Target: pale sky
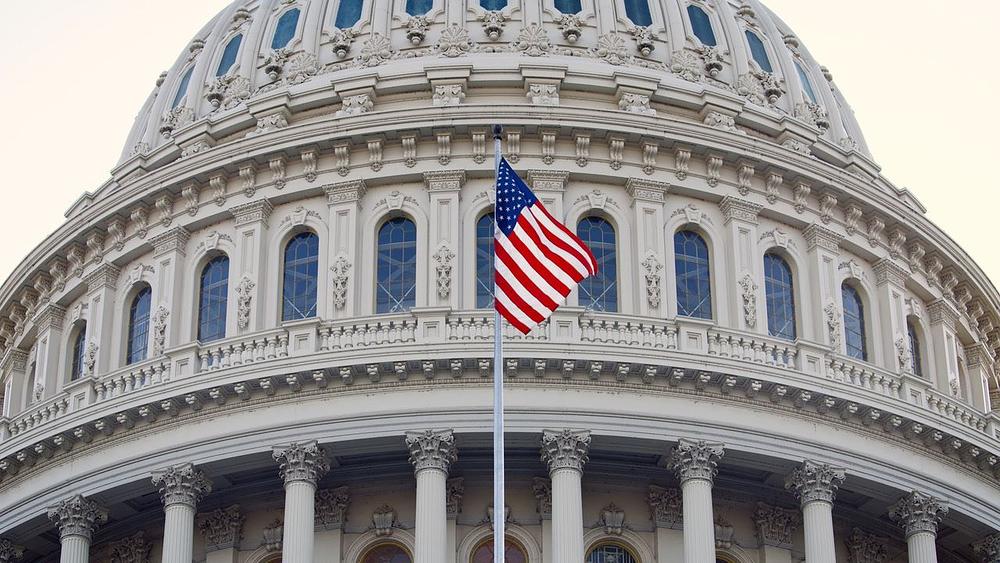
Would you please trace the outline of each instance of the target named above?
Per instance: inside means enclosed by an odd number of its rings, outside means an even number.
[[[996,40],[1000,11],[999,0],[969,0],[960,3],[935,0],[764,0],[767,5],[786,21],[821,64],[827,66],[855,111],[877,162],[895,185],[909,188],[929,209],[928,216],[964,247],[994,281],[1000,280],[1000,255],[996,230],[1000,189],[996,165],[1000,154],[1000,73],[995,72],[1000,55]],[[135,116],[162,70],[167,69],[196,33],[228,0],[50,0],[43,2],[8,2],[0,19],[0,34],[8,48],[0,63],[0,107],[5,108],[4,133],[0,138],[0,163],[6,195],[0,213],[0,280],[6,277],[23,258],[64,220],[64,212],[85,191],[100,187],[116,163]]]

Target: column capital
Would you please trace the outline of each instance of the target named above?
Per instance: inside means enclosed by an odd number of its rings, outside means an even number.
[[[762,205],[738,198],[730,196],[725,196],[720,203],[719,206],[723,214],[726,225],[734,220],[736,220],[755,225],[758,224],[758,214],[763,209]]]
[[[886,545],[888,544],[888,539],[865,532],[858,528],[853,528],[851,534],[846,543],[850,563],[884,563],[888,556]]]
[[[457,477],[448,480],[446,484],[446,512],[449,519],[453,519],[457,518],[458,514],[462,512],[465,489],[464,486],[464,477]]]
[[[543,477],[534,477],[532,483],[532,489],[533,495],[536,499],[536,509],[539,515],[542,520],[551,520],[552,514],[552,497],[551,480]]]
[[[466,175],[464,170],[445,170],[441,171],[429,171],[423,173],[426,189],[430,192],[459,192],[463,186],[466,180]]]
[[[347,512],[351,502],[350,489],[346,485],[332,489],[325,489],[317,491],[315,498],[315,523],[324,529],[329,530],[342,528],[346,520]]]
[[[151,238],[150,241],[154,248],[154,258],[170,252],[176,252],[182,256],[186,254],[185,250],[190,237],[189,231],[183,227],[177,226]]]
[[[363,197],[367,190],[366,182],[362,179],[358,179],[322,186],[327,197],[328,205],[334,205],[343,203],[358,202]]]
[[[119,541],[113,543],[109,545],[110,557],[110,561],[137,563],[148,563],[152,544],[145,539],[144,532],[140,531]]]
[[[582,430],[563,429],[558,431],[544,430],[541,442],[541,460],[547,464],[550,473],[560,469],[573,469],[582,472],[584,466],[589,459],[589,450],[591,438],[590,431]]]
[[[762,502],[758,502],[753,516],[757,537],[761,546],[771,546],[786,549],[791,549],[793,544],[793,538],[795,531],[802,520],[800,510],[793,510],[772,506]]]
[[[319,447],[317,441],[313,440],[308,442],[292,443],[286,446],[277,446],[273,448],[273,459],[279,463],[279,473],[286,486],[293,482],[306,482],[315,486],[318,480],[329,471],[330,465],[323,448]]]
[[[712,481],[717,472],[717,462],[724,454],[724,444],[681,438],[671,453],[668,467],[675,473],[682,484],[687,480],[698,479]]]
[[[108,511],[93,501],[86,498],[81,495],[77,495],[61,502],[48,510],[48,517],[55,524],[59,531],[60,541],[69,536],[80,536],[90,541],[93,533],[99,526],[107,521]]]
[[[257,222],[262,224],[266,227],[274,208],[272,204],[266,199],[263,199],[233,206],[229,211],[234,218],[237,227]]]
[[[656,527],[675,529],[681,529],[683,522],[683,512],[682,495],[680,491],[676,489],[666,488],[654,485],[649,485],[647,499],[652,519]]]
[[[785,488],[791,491],[799,499],[802,506],[814,502],[821,502],[832,503],[836,495],[837,490],[847,476],[844,469],[833,467],[827,464],[823,464],[810,460],[806,460],[786,477]]]
[[[840,250],[839,246],[844,236],[819,224],[813,223],[803,230],[803,235],[807,242],[807,247],[809,252],[818,247],[836,253]]]
[[[0,539],[0,563],[14,563],[22,558],[24,551],[24,547],[13,544],[10,540],[5,539]]]
[[[152,482],[154,486],[158,487],[164,506],[168,507],[176,504],[180,504],[195,508],[198,502],[213,489],[211,483],[201,471],[196,469],[193,464],[185,463],[154,472],[152,476]]]
[[[436,469],[447,473],[450,467],[457,459],[457,450],[452,429],[440,430],[408,431],[405,436],[405,442],[410,454],[409,460],[413,465],[416,473],[426,469]]]
[[[889,514],[890,518],[898,523],[905,531],[907,537],[920,533],[929,533],[936,536],[938,523],[948,511],[948,506],[946,502],[930,495],[916,491],[913,491],[897,501],[890,509]]]
[[[996,533],[972,544],[972,547],[975,553],[980,556],[983,563],[1000,563],[1000,533]],[[0,561],[4,561],[1,557]]]
[[[245,519],[241,512],[239,504],[223,509],[219,509],[207,514],[198,526],[205,537],[207,551],[216,551],[225,549],[236,548],[243,537],[242,530]]]

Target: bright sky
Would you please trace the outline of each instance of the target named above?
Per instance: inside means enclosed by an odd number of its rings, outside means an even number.
[[[997,225],[1000,184],[994,165],[1000,153],[1000,111],[995,107],[1000,86],[1000,73],[995,72],[1000,53],[995,37],[1000,8],[998,0],[969,0],[961,3],[928,0],[764,0],[791,27],[820,63],[831,69],[836,82],[854,109],[877,161],[891,181],[910,190],[929,208],[929,217],[955,238],[995,281],[1000,280],[1000,253],[990,228]],[[6,277],[27,254],[63,221],[63,213],[84,191],[98,188],[115,164],[136,113],[150,92],[159,73],[168,68],[194,35],[228,0],[51,0],[44,2],[8,2],[0,26],[9,53],[0,59],[0,107],[5,107],[5,133],[0,138],[0,169],[4,170],[7,196],[0,212],[0,279]]]

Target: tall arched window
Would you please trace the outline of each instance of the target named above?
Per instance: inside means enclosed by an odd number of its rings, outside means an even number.
[[[587,556],[586,563],[639,563],[639,559],[628,548],[616,543],[602,543],[593,548]]]
[[[862,360],[867,361],[867,351],[865,327],[865,317],[864,306],[860,294],[853,286],[845,282],[842,286],[842,297],[844,313],[844,331],[846,352],[848,356]]]
[[[278,20],[272,40],[271,47],[272,50],[282,49],[288,45],[295,36],[301,11],[296,7],[284,13]]]
[[[413,16],[422,16],[429,12],[433,6],[433,0],[407,0],[405,8],[407,14]]]
[[[217,70],[216,76],[220,77],[228,73],[232,68],[235,65],[242,41],[242,33],[232,38],[227,44],[225,48]]]
[[[477,222],[476,229],[476,307],[481,309],[493,307],[494,277],[494,213],[484,214]]]
[[[150,286],[144,284],[134,296],[130,305],[127,338],[126,363],[131,364],[145,360],[147,356],[148,348],[149,325],[151,308],[151,298],[152,294]]]
[[[195,65],[191,65],[184,74],[179,85],[170,109],[177,108],[185,98],[192,76]]]
[[[345,29],[350,28],[357,24],[361,17],[363,5],[363,0],[340,0],[334,26],[339,29]]]
[[[378,235],[376,292],[376,313],[388,313],[406,311],[415,306],[416,282],[416,227],[412,220],[402,217],[396,217],[386,222],[380,229]]]
[[[791,270],[785,259],[775,253],[767,253],[764,257],[765,291],[769,335],[788,340],[795,340],[796,335],[794,295],[793,279]]]
[[[528,558],[525,549],[515,540],[507,535],[504,544],[505,549],[504,558],[505,563],[528,563]],[[494,549],[494,543],[492,537],[480,543],[473,551],[470,559],[470,563],[493,563],[495,554]]]
[[[817,103],[817,97],[813,89],[812,83],[800,62],[796,59],[795,65],[799,79],[802,85],[803,91],[810,102]]]
[[[579,305],[597,311],[617,312],[617,277],[616,254],[616,237],[614,229],[610,223],[603,218],[591,216],[583,218],[578,225],[577,234],[580,238],[591,250],[598,264],[598,273],[581,281],[579,285]]]
[[[307,231],[297,234],[285,246],[284,259],[282,300],[283,306],[282,321],[303,319],[316,316],[317,301],[319,238],[315,233]]]
[[[767,51],[762,39],[754,32],[746,29],[745,34],[750,48],[751,54],[753,59],[763,71],[770,73],[774,71],[773,70]]]
[[[907,328],[910,351],[911,365],[910,367],[913,373],[918,376],[923,376],[920,340],[915,323],[913,319],[907,319]]]
[[[225,337],[226,327],[229,272],[229,260],[227,256],[223,255],[212,259],[203,268],[200,279],[199,321],[198,328],[198,341],[207,342],[220,339]]]
[[[86,338],[87,326],[86,322],[79,322],[73,341],[70,380],[74,381],[81,378],[84,374],[86,347]]]
[[[561,14],[576,14],[582,11],[582,4],[581,0],[554,0],[555,7]]]
[[[483,9],[491,11],[497,11],[506,8],[508,4],[508,0],[480,0],[480,5]]]
[[[412,559],[408,552],[402,547],[394,543],[388,543],[379,545],[368,550],[361,558],[360,563],[412,563]]]
[[[700,235],[692,231],[678,231],[674,236],[675,267],[678,315],[682,316],[705,319],[712,319],[711,284],[708,246]]]
[[[691,4],[687,8],[688,17],[694,34],[704,46],[717,46],[717,41],[709,15],[699,6]]]
[[[636,26],[648,26],[652,25],[652,20],[648,0],[623,0],[627,18]]]

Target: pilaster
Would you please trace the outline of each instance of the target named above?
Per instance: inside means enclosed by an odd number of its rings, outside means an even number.
[[[36,376],[45,389],[43,399],[47,399],[59,393],[64,382],[68,381],[68,368],[61,359],[71,354],[63,354],[63,347],[65,343],[64,332],[65,309],[53,303],[47,303],[41,307],[34,320],[38,335],[36,339]]]
[[[455,279],[457,272],[462,272],[466,270],[461,262],[462,251],[459,247],[460,233],[460,193],[466,179],[464,169],[424,172],[424,179],[430,202],[430,233],[429,246],[432,262],[432,272],[435,282],[428,284],[430,290],[427,303],[431,306],[448,306],[459,309],[459,285]]]
[[[557,170],[529,170],[527,174],[528,184],[541,202],[553,216],[559,218],[564,217],[564,192],[570,176],[569,171]]]
[[[957,335],[957,327],[960,316],[958,312],[951,303],[944,299],[938,299],[927,305],[927,311],[930,324],[930,340],[934,351],[933,358],[934,364],[932,372],[936,375],[935,387],[941,392],[947,395],[956,397],[961,395],[961,385],[958,370],[957,344],[959,341]]]
[[[887,257],[874,264],[876,280],[876,296],[879,323],[876,329],[881,333],[872,335],[879,338],[880,344],[876,348],[880,351],[898,351],[900,348],[908,353],[881,353],[881,365],[893,373],[911,372],[909,342],[906,320],[905,297],[905,281],[910,273]]]
[[[24,547],[13,544],[10,540],[4,539],[0,539],[0,563],[14,563],[22,558],[24,553]]]
[[[361,236],[358,216],[361,201],[367,190],[364,180],[359,179],[324,186],[329,210],[329,254],[331,299],[326,311],[330,318],[350,318],[358,315],[360,304],[360,293],[355,285],[358,278],[358,249],[361,243]]]
[[[272,311],[267,311],[265,296],[275,294],[279,289],[280,281],[274,282],[266,275],[268,262],[267,249],[270,216],[273,211],[273,206],[268,200],[262,199],[230,208],[230,212],[234,219],[235,248],[241,249],[238,256],[230,257],[230,276],[233,286],[242,289],[238,305],[245,308],[248,313],[242,316],[246,321],[241,321],[239,312],[231,317],[237,322],[237,332],[252,332],[262,330],[266,327],[278,326],[277,307]],[[245,327],[239,326],[241,322],[245,322]]]
[[[723,213],[726,230],[726,248],[730,250],[724,253],[728,275],[724,281],[725,285],[734,289],[722,293],[729,296],[728,309],[728,317],[735,320],[730,322],[742,330],[761,333],[767,333],[766,312],[762,312],[757,303],[764,303],[762,264],[756,251],[758,224],[758,215],[763,207],[755,203],[727,195],[721,200],[720,209]]]
[[[972,544],[973,549],[976,554],[980,556],[982,563],[1000,563],[1000,533],[996,533]]]
[[[115,320],[116,292],[120,269],[114,266],[106,263],[99,266],[83,281],[87,287],[88,319],[88,342],[96,344],[97,348],[94,371],[94,375],[105,374],[125,359],[123,349],[117,360],[114,353],[120,346],[114,341],[116,325]]]
[[[666,285],[663,280],[666,258],[662,228],[664,221],[664,202],[670,186],[666,183],[653,181],[642,178],[629,178],[626,183],[626,189],[632,200],[631,204],[634,224],[634,242],[641,269],[641,283],[645,290],[639,292],[635,310],[642,316],[661,317],[666,316]]]
[[[222,509],[218,509],[204,516],[199,526],[201,532],[205,538],[205,550],[210,553],[218,551],[238,549],[239,543],[243,537],[243,525],[245,521],[245,517],[241,512],[239,504]]]
[[[807,264],[805,269],[808,273],[808,279],[801,282],[799,286],[807,289],[808,294],[803,296],[807,303],[811,303],[823,310],[824,314],[814,315],[812,325],[804,327],[805,339],[829,345],[837,354],[842,351],[842,331],[840,321],[842,317],[842,302],[837,274],[840,246],[843,236],[818,223],[813,223],[803,231],[807,244]],[[837,322],[829,322],[832,314]]]
[[[184,297],[185,284],[183,279],[185,272],[184,264],[187,243],[191,234],[183,227],[178,226],[154,237],[150,241],[154,248],[153,257],[155,262],[157,280],[154,291],[155,302],[151,305],[154,311],[163,306],[168,312],[163,345],[163,349],[167,349],[183,341],[187,342],[191,339],[181,333],[181,327],[194,325],[191,316],[197,308],[186,308]]]
[[[887,545],[888,539],[865,532],[858,528],[854,528],[846,543],[848,550],[848,559],[849,563],[884,563],[888,557]]]

